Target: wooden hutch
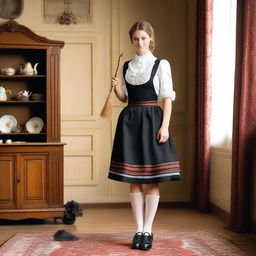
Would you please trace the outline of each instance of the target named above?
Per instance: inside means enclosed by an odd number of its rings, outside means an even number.
[[[49,40],[34,33],[28,28],[19,24],[12,19],[6,23],[0,25],[0,85],[7,90],[11,90],[12,94],[8,96],[7,101],[0,101],[0,118],[5,115],[10,115],[16,118],[18,124],[21,129],[19,131],[5,132],[0,132],[0,140],[4,140],[0,145],[0,219],[6,219],[15,220],[29,218],[40,218],[63,217],[64,213],[63,202],[63,148],[64,144],[60,142],[60,51],[65,43],[61,41]],[[26,128],[26,123],[33,117],[38,117],[43,120],[44,127],[40,133],[27,132]],[[19,74],[20,64],[24,64],[30,62],[33,66],[38,63],[37,69],[38,73],[33,75]],[[38,93],[43,97],[35,100],[30,99],[25,101],[17,99],[17,93],[23,90],[29,91],[33,93]],[[9,67],[14,68],[17,72],[13,75],[3,74],[2,70]],[[6,143],[7,139],[11,140],[11,143]]]

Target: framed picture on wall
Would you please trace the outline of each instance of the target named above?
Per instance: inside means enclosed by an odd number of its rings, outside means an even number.
[[[91,10],[90,1],[92,0],[44,0],[44,22],[46,23],[68,25],[73,24],[85,23],[91,20]]]

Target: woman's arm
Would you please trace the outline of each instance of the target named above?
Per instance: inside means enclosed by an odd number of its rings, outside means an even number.
[[[127,101],[127,97],[126,93],[124,89],[119,83],[119,79],[116,77],[112,77],[111,82],[111,86],[114,87],[114,91],[116,95],[119,100],[125,103]]]
[[[167,141],[169,137],[169,125],[171,116],[172,108],[172,100],[169,98],[164,98],[163,101],[163,117],[162,124],[159,130],[157,135],[157,139],[159,143],[163,143]]]

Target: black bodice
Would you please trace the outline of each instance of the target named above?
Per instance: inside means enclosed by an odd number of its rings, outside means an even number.
[[[128,97],[129,103],[134,102],[132,103],[143,101],[157,101],[158,97],[155,91],[153,83],[153,80],[158,68],[160,61],[159,59],[156,59],[153,67],[152,70],[150,78],[146,83],[139,85],[132,85],[127,82],[125,78],[125,75],[128,68],[128,65],[130,61],[125,62],[124,64],[123,73],[126,86],[128,93]]]

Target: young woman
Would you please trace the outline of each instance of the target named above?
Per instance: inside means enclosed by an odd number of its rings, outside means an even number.
[[[175,93],[172,87],[172,81],[170,65],[167,60],[160,60],[153,56],[152,52],[154,49],[154,32],[152,27],[147,21],[141,21],[135,23],[130,29],[129,34],[131,42],[135,49],[136,54],[133,60],[125,62],[121,70],[121,80],[113,76],[111,83],[115,90],[116,95],[120,101],[126,102],[128,98],[128,104],[120,114],[117,125],[112,154],[109,174],[109,178],[118,181],[130,183],[130,198],[137,229],[132,242],[132,249],[149,250],[152,246],[153,237],[152,228],[153,221],[157,210],[160,197],[158,183],[171,181],[180,179],[180,170],[179,163],[173,142],[169,136],[169,128],[172,106],[172,102],[175,98]],[[157,99],[163,99],[163,111],[157,104]],[[142,184],[146,184],[145,209],[144,208],[144,197]]]

